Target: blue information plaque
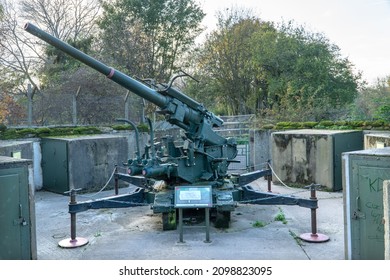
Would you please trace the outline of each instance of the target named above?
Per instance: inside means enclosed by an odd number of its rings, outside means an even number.
[[[176,186],[175,189],[175,208],[212,208],[212,191],[211,186]]]

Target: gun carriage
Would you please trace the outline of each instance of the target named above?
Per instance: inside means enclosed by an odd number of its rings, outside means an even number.
[[[138,142],[135,158],[130,158],[126,164],[127,173],[115,172],[115,182],[121,180],[137,186],[131,193],[112,196],[94,200],[69,203],[69,213],[73,214],[91,209],[133,207],[141,205],[150,204],[154,213],[162,213],[163,230],[176,229],[176,210],[175,203],[180,200],[185,200],[190,203],[186,206],[199,207],[203,200],[211,210],[211,215],[216,227],[228,227],[231,213],[239,203],[270,205],[295,205],[316,210],[317,206],[317,199],[304,199],[286,195],[282,195],[254,190],[250,185],[253,180],[267,176],[270,181],[271,170],[268,168],[243,174],[230,174],[227,169],[232,162],[236,162],[237,150],[237,144],[235,139],[222,137],[214,129],[223,125],[223,120],[209,111],[200,103],[189,97],[173,86],[173,79],[167,84],[160,84],[154,85],[131,78],[123,73],[108,66],[38,28],[30,23],[24,26],[25,30],[104,75],[111,80],[160,108],[158,113],[165,116],[166,121],[181,128],[184,132],[182,144],[178,147],[171,136],[165,137],[159,146],[154,145],[153,127],[150,121],[150,146],[145,147],[143,156]],[[163,182],[165,186],[162,190],[153,188],[156,181]],[[180,194],[184,197],[178,198],[179,189],[187,191]],[[129,123],[136,128],[135,124],[126,120],[121,120]],[[137,140],[139,134],[136,129]]]

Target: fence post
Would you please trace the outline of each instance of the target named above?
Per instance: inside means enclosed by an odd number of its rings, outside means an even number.
[[[78,125],[77,124],[77,99],[80,92],[81,86],[79,86],[77,91],[75,95],[74,93],[72,96],[72,109],[73,107],[72,114],[72,121],[74,126]]]
[[[31,84],[30,83],[27,85],[27,89],[28,105],[28,126],[31,127],[32,125],[32,120],[33,108],[32,103],[33,93]]]
[[[124,98],[125,104],[124,113],[125,111],[124,115],[124,119],[128,120],[129,118],[129,96],[130,92],[129,89],[126,93],[125,97]]]

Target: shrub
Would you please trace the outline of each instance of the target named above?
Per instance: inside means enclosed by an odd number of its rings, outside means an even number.
[[[261,127],[264,129],[273,129],[274,127],[274,125],[272,124],[266,124]]]
[[[304,122],[303,124],[302,122],[302,127],[307,128],[312,128],[316,126],[317,124],[318,126],[318,122]]]
[[[35,132],[36,132],[36,135],[41,136],[47,136],[51,133],[51,129],[46,127],[41,127],[43,128],[37,128]]]
[[[318,124],[321,126],[326,127],[330,127],[334,125],[334,122],[332,121],[325,120],[323,121],[322,121]]]

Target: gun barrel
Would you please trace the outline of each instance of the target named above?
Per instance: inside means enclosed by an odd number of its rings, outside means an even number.
[[[96,70],[120,85],[141,97],[155,104],[161,108],[165,107],[169,103],[168,97],[160,94],[151,88],[119,71],[114,69],[95,59],[82,52],[66,43],[42,30],[30,23],[25,23],[24,29],[31,34],[39,38],[74,58],[82,62],[88,66]]]

